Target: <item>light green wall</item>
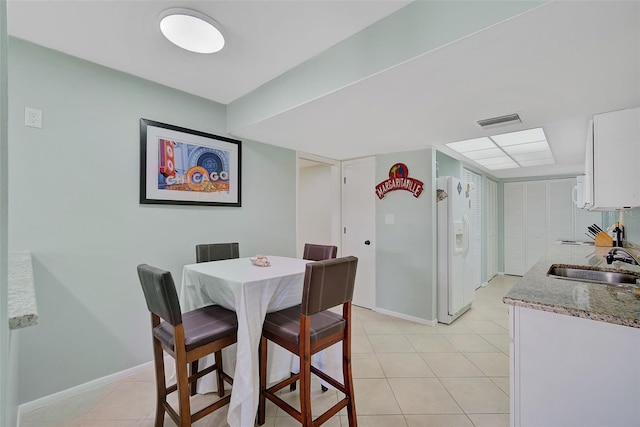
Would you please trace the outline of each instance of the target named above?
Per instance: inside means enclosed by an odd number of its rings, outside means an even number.
[[[459,179],[461,178],[461,168],[462,170],[461,162],[455,159],[450,157],[443,153],[438,151],[436,154],[436,159],[438,163],[438,176],[452,176]]]
[[[416,198],[409,192],[398,190],[387,193],[383,199],[376,199],[376,306],[385,310],[427,320],[434,320],[436,316],[436,267],[435,250],[436,246],[435,221],[435,150],[423,150],[376,156],[376,184],[388,178],[389,170],[395,163],[405,163],[409,170],[409,176],[423,182],[425,187],[420,197]],[[394,214],[395,225],[385,224],[385,215]]]
[[[371,25],[360,32],[265,84],[229,105],[228,116],[228,129],[231,133],[292,108],[374,75],[380,72],[467,36],[544,4],[549,1],[416,1]]]
[[[635,208],[633,209],[622,211],[625,236],[625,240],[636,245],[640,245],[640,208]],[[602,219],[603,217],[602,225],[604,228],[614,225],[619,219],[619,215],[620,211],[608,211],[602,213]]]
[[[8,115],[7,111],[8,95],[7,64],[7,13],[5,0],[0,0],[0,425],[15,426],[17,411],[16,404],[17,384],[11,368],[12,364],[12,354],[11,335],[8,324],[8,308],[7,304],[8,296],[7,266],[8,258],[8,145]]]
[[[148,318],[135,273],[135,266],[142,261],[171,270],[179,284],[183,265],[192,261],[195,243],[234,240],[240,242],[241,257],[261,253],[295,256],[295,152],[250,141],[243,141],[243,208],[158,206],[138,205],[139,123],[140,117],[222,135],[328,93],[547,2],[543,1],[502,1],[417,1],[252,92],[227,107],[11,38],[9,42],[9,133],[11,161],[9,167],[9,248],[32,250],[41,324],[20,333],[19,402],[26,402],[151,360],[148,332]],[[435,215],[434,188],[436,151],[426,150],[377,156],[377,179],[385,178],[392,163],[404,161],[413,175],[428,185],[419,200],[404,192],[393,192],[376,204],[377,252],[377,305],[384,309],[424,319],[435,319]],[[44,129],[24,128],[23,121],[25,106],[43,109]],[[396,214],[396,226],[384,225],[384,213]],[[47,353],[47,365],[40,364],[43,348]],[[268,183],[270,192],[254,183]]]
[[[625,238],[626,240],[640,246],[640,208],[636,208],[631,210],[625,211],[623,214],[623,222],[625,230]],[[612,217],[617,215],[608,215],[604,217]],[[615,224],[615,220],[611,222]]]
[[[15,39],[9,39],[9,133],[11,161],[9,167],[9,248],[32,250],[40,325],[22,330],[20,335],[19,400],[21,404],[152,360],[149,317],[136,274],[136,265],[145,262],[171,271],[179,287],[183,265],[195,262],[195,244],[208,242],[239,241],[241,257],[262,253],[295,257],[295,152],[246,140],[242,142],[242,208],[139,205],[139,118],[144,118],[225,136],[226,116],[225,106]],[[28,128],[23,125],[25,106],[43,110],[43,129]]]

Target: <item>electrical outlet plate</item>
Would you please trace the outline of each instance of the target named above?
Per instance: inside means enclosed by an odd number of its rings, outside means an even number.
[[[25,126],[37,128],[42,128],[42,111],[40,110],[28,107],[25,107]]]

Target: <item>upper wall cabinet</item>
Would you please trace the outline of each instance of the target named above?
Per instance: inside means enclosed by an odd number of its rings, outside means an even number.
[[[640,206],[640,108],[636,108],[595,115],[589,129],[587,143],[584,195],[585,207],[590,210],[598,210],[605,211],[630,208]]]

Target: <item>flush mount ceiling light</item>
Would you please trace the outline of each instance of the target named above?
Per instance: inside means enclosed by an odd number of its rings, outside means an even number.
[[[446,146],[490,170],[495,170],[551,164],[555,162],[542,127],[527,130],[507,133],[445,144]]]
[[[180,8],[173,8],[164,11],[159,15],[160,23],[160,30],[167,39],[176,45],[186,50],[198,53],[212,53],[220,51],[225,45],[224,37],[217,23],[211,18],[199,12],[193,10]]]

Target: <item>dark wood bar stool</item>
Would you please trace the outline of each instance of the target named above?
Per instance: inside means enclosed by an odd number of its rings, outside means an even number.
[[[197,263],[230,259],[239,258],[239,245],[236,241],[232,243],[224,243],[202,244],[196,245],[196,261]]]
[[[237,342],[237,318],[235,313],[220,306],[208,306],[182,314],[179,301],[171,273],[142,263],[137,268],[138,274],[151,318],[152,336],[157,394],[155,427],[163,426],[165,411],[179,427],[185,427],[229,403],[231,394],[224,396],[224,381],[232,384],[232,378],[223,371],[221,349]],[[219,400],[191,415],[189,383],[216,370]],[[187,369],[188,363],[210,354],[215,354],[215,364],[199,372],[192,372],[189,376]],[[165,377],[164,351],[175,359],[176,384],[167,387]],[[167,401],[168,394],[178,391],[178,408],[177,412]]]
[[[196,245],[196,263],[233,259],[239,258],[239,245],[236,241],[229,243],[223,243],[201,244]],[[198,372],[199,360],[196,360],[191,363],[191,372],[193,373]],[[196,394],[197,386],[197,380],[191,384],[191,394],[192,396]]]
[[[258,413],[258,425],[264,424],[265,418],[266,399],[271,401],[301,423],[303,427],[317,427],[346,407],[350,427],[356,427],[357,423],[351,364],[351,306],[358,258],[351,256],[342,258],[333,259],[310,263],[306,266],[303,290],[302,304],[276,312],[266,314],[260,346],[260,393]],[[299,357],[300,372],[267,388],[267,353],[268,340],[276,343]],[[310,384],[312,373],[333,386],[344,395],[342,399],[314,420],[312,416]],[[343,384],[311,365],[311,356],[316,353],[338,342],[342,342],[342,360]],[[278,391],[296,381],[300,381],[300,412],[276,395]],[[327,310],[342,304],[342,315]]]
[[[305,243],[303,254],[303,259],[318,261],[336,258],[337,254],[337,246],[319,245],[315,244]]]
[[[337,254],[337,246],[323,245],[305,243],[303,254],[303,259],[317,261],[319,261],[336,258]],[[290,386],[290,391],[295,391],[298,383],[294,382]],[[321,390],[325,392],[329,389],[323,385],[321,385]],[[291,376],[295,375],[292,371]]]

